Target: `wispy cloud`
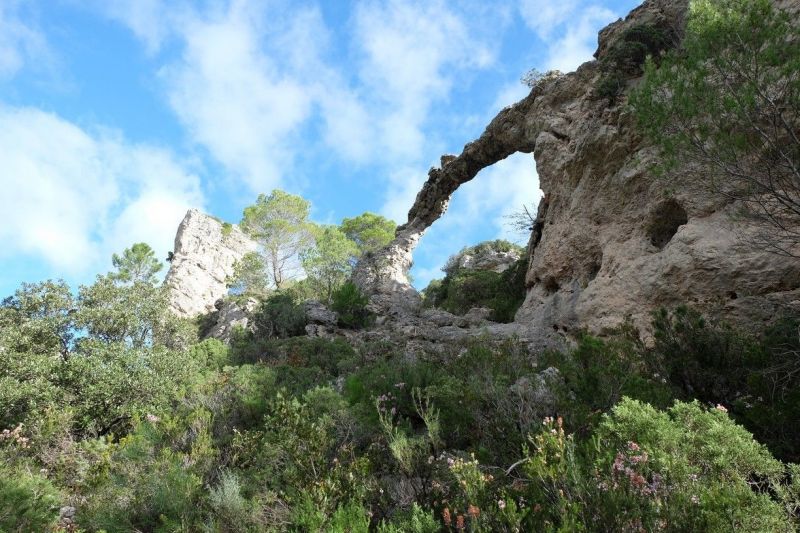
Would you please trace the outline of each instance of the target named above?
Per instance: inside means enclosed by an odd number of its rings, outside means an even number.
[[[614,12],[597,4],[580,0],[564,0],[557,2],[545,0],[520,0],[519,10],[527,26],[533,30],[539,38],[547,43],[547,59],[543,66],[545,70],[555,69],[566,72],[574,70],[583,63],[591,59],[597,45],[597,33],[599,29],[618,18]]]
[[[188,207],[204,205],[197,177],[190,173],[168,152],[153,147],[131,144],[111,132],[88,132],[58,116],[30,108],[0,107],[0,187],[4,192],[0,200],[5,222],[0,228],[0,253],[7,256],[24,255],[41,258],[63,273],[78,275],[97,271],[104,266],[113,251],[137,241],[149,242],[160,254],[172,249],[174,231]]]
[[[476,37],[462,15],[449,8],[443,1],[423,2],[394,0],[384,4],[371,2],[361,4],[356,12],[356,40],[362,53],[359,77],[372,94],[379,96],[378,133],[383,145],[381,152],[387,156],[406,161],[418,160],[427,141],[423,128],[433,105],[438,101],[446,99],[462,70],[485,68],[493,62],[494,56],[488,47]]]
[[[0,5],[0,81],[10,78],[20,71],[25,65],[34,62],[50,62],[50,53],[44,36],[41,32],[28,22],[23,21],[19,14],[22,4],[19,0],[4,0]]]

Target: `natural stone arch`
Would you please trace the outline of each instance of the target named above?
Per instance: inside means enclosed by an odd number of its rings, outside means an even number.
[[[546,83],[540,83],[526,98],[502,110],[487,127],[479,138],[467,144],[459,156],[447,155],[441,157],[441,167],[429,169],[427,181],[422,187],[409,211],[406,223],[398,227],[393,241],[386,247],[362,259],[355,268],[353,279],[371,298],[373,304],[385,310],[396,306],[412,307],[419,302],[419,295],[409,282],[407,276],[412,263],[412,252],[427,229],[446,212],[451,196],[461,185],[471,180],[482,170],[518,152],[533,153],[538,132],[535,126],[528,125],[526,119],[533,103],[542,92],[542,87]],[[548,80],[556,79],[560,73],[551,73]]]
[[[440,168],[430,168],[428,177],[409,211],[407,222],[398,227],[393,241],[386,247],[362,259],[356,267],[353,277],[355,283],[370,296],[372,304],[385,312],[396,307],[407,308],[416,306],[419,302],[419,295],[409,282],[407,275],[412,265],[412,253],[425,231],[446,212],[452,194],[462,185],[471,180],[482,170],[518,152],[533,153],[536,140],[540,132],[536,122],[529,120],[534,102],[544,91],[546,86],[559,78],[561,73],[551,72],[542,79],[526,98],[502,110],[491,122],[479,138],[467,144],[459,156],[448,155],[442,156]]]

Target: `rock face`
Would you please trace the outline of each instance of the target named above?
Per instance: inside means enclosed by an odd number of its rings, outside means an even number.
[[[256,249],[256,244],[235,226],[227,225],[212,217],[193,209],[188,211],[177,231],[171,265],[164,282],[170,289],[172,311],[179,316],[190,317],[213,311],[216,301],[227,294],[226,278],[233,273],[234,264],[247,253]]]
[[[501,273],[511,267],[514,263],[520,259],[521,254],[515,250],[502,251],[494,250],[487,250],[476,253],[462,253],[455,257],[454,266],[459,269],[491,271]]]
[[[239,327],[244,329],[253,328],[251,321],[253,313],[258,306],[258,301],[252,298],[243,301],[239,301],[229,298],[220,298],[215,303],[216,314],[211,316],[215,319],[214,325],[206,332],[205,337],[216,338],[225,342],[229,342],[235,329]]]
[[[414,309],[419,299],[405,275],[411,264],[413,250],[425,230],[445,212],[451,194],[481,170],[516,152],[533,153],[544,196],[528,247],[527,297],[514,322],[523,336],[542,344],[561,344],[564,337],[583,327],[597,333],[628,320],[646,330],[652,309],[684,303],[731,319],[773,316],[778,306],[800,301],[800,262],[749,247],[740,237],[751,229],[730,217],[737,207],[680,186],[669,192],[670,185],[652,174],[655,151],[638,133],[622,99],[613,104],[597,95],[596,87],[604,75],[602,60],[630,27],[646,24],[680,34],[684,22],[687,0],[650,0],[600,32],[596,61],[589,61],[570,74],[548,73],[523,100],[499,112],[479,138],[467,144],[459,156],[443,156],[440,168],[433,168],[391,245],[357,265],[355,281],[371,296],[374,306],[385,309]]]

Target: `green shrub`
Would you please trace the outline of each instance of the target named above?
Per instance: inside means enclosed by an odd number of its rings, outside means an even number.
[[[438,307],[461,316],[474,307],[486,307],[492,310],[490,318],[498,322],[512,322],[516,312],[524,300],[526,292],[525,283],[525,274],[527,270],[527,260],[523,258],[501,273],[485,270],[459,269],[452,267],[443,280],[434,280],[423,292],[426,306]]]
[[[377,529],[381,533],[436,533],[440,531],[441,527],[432,512],[427,512],[415,502],[408,511],[397,513],[388,523],[382,522]]]
[[[306,314],[302,304],[298,303],[291,295],[284,293],[278,293],[268,298],[261,306],[254,316],[254,320],[257,336],[263,338],[286,338],[294,336],[304,335],[307,322]]]
[[[635,330],[629,325],[616,330],[605,340],[584,334],[579,336],[577,346],[566,354],[559,352],[545,352],[540,361],[540,367],[551,366],[557,368],[564,379],[564,389],[556,391],[559,400],[558,412],[568,421],[569,429],[585,437],[605,412],[626,396],[650,402],[660,407],[668,407],[676,395],[671,388],[655,378],[643,355],[644,348]]]
[[[48,531],[57,522],[59,515],[59,507],[64,500],[62,494],[44,477],[38,474],[30,472],[27,468],[13,469],[0,464],[0,531],[11,533],[23,533],[35,531]]]
[[[369,298],[361,292],[359,288],[352,282],[346,282],[333,292],[331,309],[339,314],[339,324],[344,327],[358,329],[366,327],[372,323],[375,315],[366,308],[369,302]]]
[[[686,397],[727,406],[734,418],[750,430],[780,458],[794,462],[800,460],[800,427],[793,422],[800,419],[800,358],[800,339],[797,319],[789,318],[779,320],[756,335],[743,332],[723,323],[707,320],[697,312],[685,307],[680,307],[672,311],[661,310],[655,314],[653,319],[655,346],[647,358],[661,365],[661,371]]]
[[[735,424],[722,409],[703,409],[697,402],[689,403],[676,402],[668,411],[661,412],[643,403],[626,399],[614,408],[599,427],[598,438],[605,455],[600,457],[596,464],[601,476],[606,483],[608,497],[603,496],[598,507],[607,513],[607,520],[619,522],[625,512],[649,530],[661,522],[696,531],[792,531],[792,518],[786,513],[785,467],[778,461],[742,427]]]
[[[217,370],[221,369],[229,363],[229,348],[220,340],[213,338],[208,338],[194,345],[189,349],[190,357],[196,361],[202,367]]]
[[[625,89],[628,79],[641,75],[647,58],[652,57],[657,61],[661,53],[675,46],[676,38],[674,31],[649,24],[642,24],[628,28],[606,53],[601,60],[601,64],[604,74],[600,79],[596,88],[596,93],[599,97],[605,98],[612,104]]]

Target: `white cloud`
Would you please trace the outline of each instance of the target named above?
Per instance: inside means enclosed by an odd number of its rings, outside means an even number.
[[[0,108],[0,187],[4,192],[0,200],[5,223],[0,227],[0,254],[11,256],[16,254],[40,257],[62,274],[79,275],[97,271],[106,266],[111,253],[140,241],[148,242],[161,254],[171,249],[176,228],[188,208],[204,204],[198,178],[185,170],[168,152],[147,146],[132,145],[109,133],[93,134],[55,115],[31,108]]]
[[[171,26],[175,23],[176,6],[179,2],[173,1],[170,8],[161,0],[116,0],[109,2],[103,1],[96,4],[111,18],[126,24],[136,36],[145,44],[147,52],[151,54],[157,53],[169,35]]]
[[[527,26],[535,32],[547,45],[547,58],[544,65],[544,70],[559,70],[566,72],[574,70],[583,63],[590,60],[597,46],[597,35],[600,29],[619,18],[614,12],[600,5],[579,0],[563,0],[556,2],[545,0],[520,0],[519,11]]]
[[[506,107],[511,105],[519,101],[530,93],[530,88],[520,82],[513,82],[502,87],[498,92],[494,102],[490,108],[490,114],[488,118],[489,122],[500,111]]]
[[[406,166],[395,169],[389,173],[387,190],[385,194],[386,200],[380,212],[388,218],[401,224],[406,222],[408,213],[415,199],[418,192],[427,178],[427,173],[422,171],[421,167]]]
[[[547,39],[563,24],[571,19],[578,6],[578,0],[561,0],[557,1],[549,0],[520,0],[519,10],[527,26],[536,32],[541,39]]]
[[[568,25],[564,34],[550,45],[548,49],[547,69],[556,69],[566,72],[574,70],[583,63],[592,59],[593,54],[597,47],[597,36],[599,29],[619,18],[611,11],[598,6],[590,6],[581,10],[580,17],[573,23]]]
[[[246,9],[244,3],[235,3],[221,17],[210,20],[195,16],[181,29],[185,47],[181,61],[163,70],[171,105],[194,139],[208,149],[212,155],[254,191],[265,191],[280,184],[286,173],[291,171],[296,132],[311,113],[312,100],[307,87],[282,71],[278,63],[262,52],[260,38],[260,12]]]
[[[41,62],[49,62],[49,53],[45,38],[39,31],[29,24],[23,22],[19,15],[20,2],[16,0],[3,0],[0,4],[0,80],[11,77],[26,65],[34,60]]]
[[[435,102],[445,101],[462,73],[492,64],[494,55],[476,34],[479,23],[452,9],[443,1],[392,0],[386,3],[366,1],[356,4],[352,21],[354,59],[335,64],[326,57],[332,48],[348,49],[335,41],[317,7],[298,7],[289,3],[236,0],[214,2],[200,7],[165,3],[161,0],[122,0],[113,8],[104,7],[105,13],[128,25],[150,51],[157,50],[170,35],[164,27],[169,27],[181,50],[180,58],[165,65],[160,72],[170,104],[193,141],[203,146],[237,180],[245,183],[252,192],[262,192],[278,186],[296,189],[299,179],[293,168],[304,150],[319,150],[319,146],[304,147],[305,134],[318,128],[322,142],[340,159],[360,164],[369,163],[391,168],[389,198],[397,187],[404,190],[421,181],[415,177],[411,182],[398,184],[396,165],[417,165],[431,147],[425,131]]]
[[[383,154],[405,160],[419,158],[423,153],[427,140],[422,129],[434,103],[447,97],[461,69],[487,68],[493,61],[493,56],[489,49],[476,38],[464,19],[440,1],[424,2],[393,0],[384,5],[371,2],[361,4],[356,12],[356,38],[363,55],[360,76],[362,83],[378,96],[383,112],[374,114],[383,144]]]

